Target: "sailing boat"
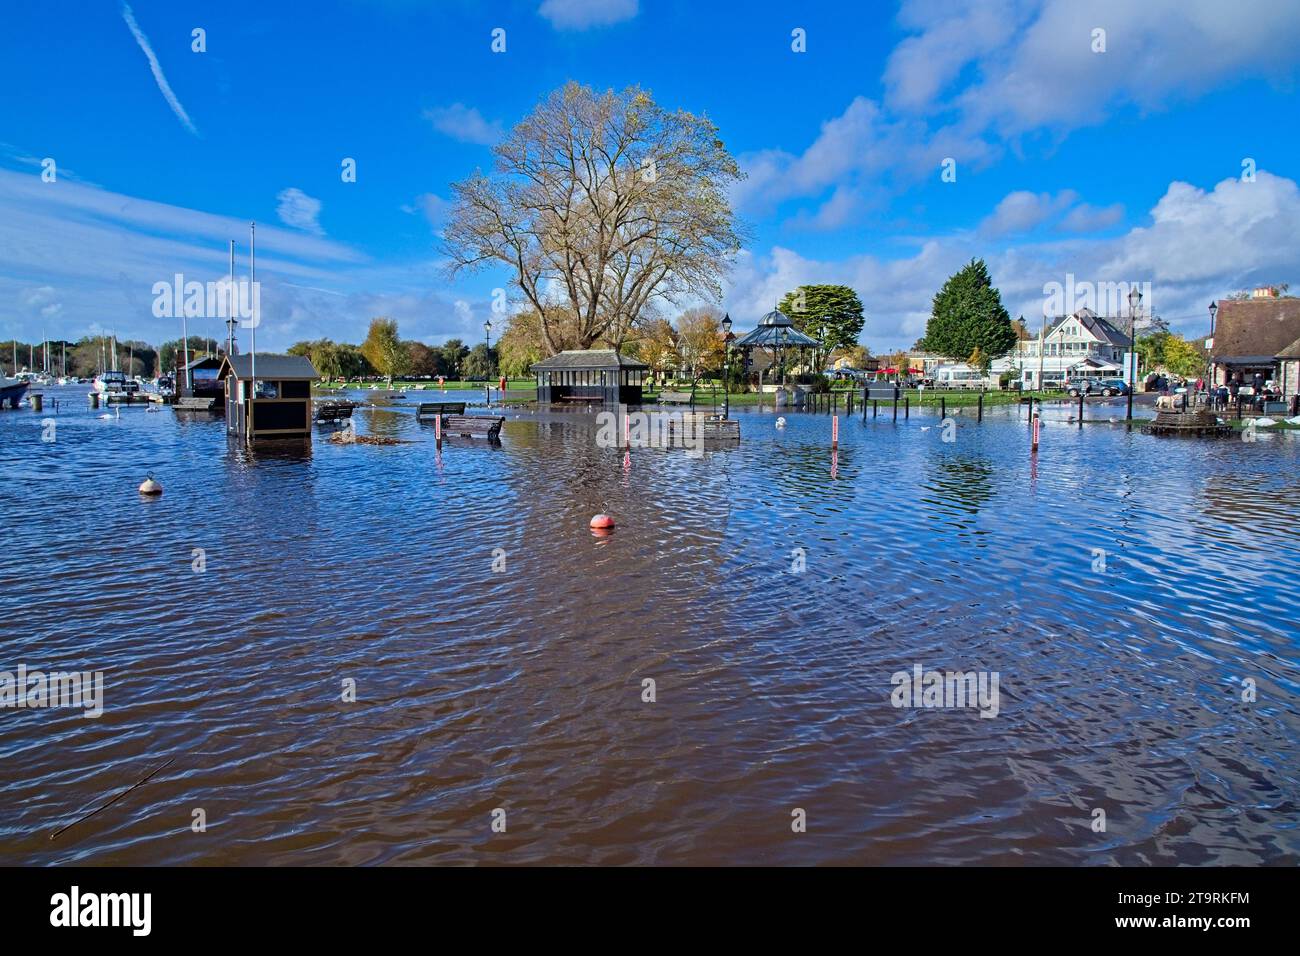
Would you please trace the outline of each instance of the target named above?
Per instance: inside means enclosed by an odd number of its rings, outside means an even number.
[[[117,362],[116,341],[114,336],[111,351],[113,368],[104,370],[94,379],[93,386],[95,390],[103,395],[108,400],[128,400],[139,391],[139,383],[127,377],[124,372],[117,370]]]

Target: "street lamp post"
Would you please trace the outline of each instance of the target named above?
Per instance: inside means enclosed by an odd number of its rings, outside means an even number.
[[[1137,311],[1140,306],[1142,294],[1136,287],[1131,289],[1128,296],[1130,319],[1130,351],[1128,360],[1130,364],[1128,401],[1127,406],[1127,431],[1132,429],[1134,393],[1136,388],[1137,364],[1135,331]]]
[[[1212,301],[1208,307],[1210,318],[1210,330],[1209,337],[1207,341],[1207,351],[1213,349],[1213,343],[1215,332],[1215,322],[1218,310],[1217,301]],[[1207,393],[1214,385],[1215,372],[1212,357],[1207,356],[1208,360],[1209,380],[1207,383]]]
[[[723,375],[724,398],[724,420],[729,419],[729,342],[731,338],[732,321],[728,314],[724,314],[724,318],[721,323],[723,331],[724,363]]]

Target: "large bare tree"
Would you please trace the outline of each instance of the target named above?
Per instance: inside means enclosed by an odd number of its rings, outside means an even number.
[[[718,299],[722,275],[743,241],[726,195],[731,184],[743,176],[709,120],[681,110],[665,111],[641,88],[599,93],[572,81],[550,95],[496,147],[493,176],[480,173],[453,185],[454,205],[442,238],[453,272],[505,263],[524,297],[541,318],[540,331],[548,355],[563,348],[572,333],[580,349],[602,340],[619,348],[633,323],[652,300],[683,295]]]

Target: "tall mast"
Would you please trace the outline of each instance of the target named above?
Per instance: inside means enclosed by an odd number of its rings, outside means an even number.
[[[256,327],[259,320],[257,313],[259,309],[254,308],[250,310],[254,313],[251,318],[250,327],[250,374],[252,393],[252,397],[256,397],[256,376],[255,372],[256,352]],[[255,222],[250,222],[250,305],[257,302],[255,274]]]
[[[230,239],[229,260],[229,278],[230,300],[227,319],[228,336],[227,347],[227,355],[234,355],[234,341],[236,321],[236,311],[237,294],[235,284],[235,241]]]

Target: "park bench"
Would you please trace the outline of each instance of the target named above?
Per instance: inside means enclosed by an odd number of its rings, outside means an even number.
[[[432,419],[440,415],[463,415],[467,404],[463,402],[430,402],[419,404],[416,415],[417,420]]]
[[[691,392],[675,391],[663,391],[659,394],[658,401],[661,404],[692,404],[693,401]]]
[[[327,401],[318,403],[314,409],[313,420],[317,422],[332,422],[350,419],[357,404],[350,401]]]
[[[198,411],[209,412],[214,410],[217,400],[212,397],[199,397],[187,396],[177,398],[173,404],[174,411]]]
[[[449,414],[442,417],[442,433],[444,437],[451,436],[471,437],[478,435],[486,437],[493,442],[499,440],[500,431],[505,419],[501,416],[472,416]]]
[[[683,430],[691,434],[698,435],[707,440],[740,438],[740,422],[734,419],[722,419],[721,415],[705,412],[681,412],[673,415],[680,414]],[[669,426],[673,427],[672,418]]]

